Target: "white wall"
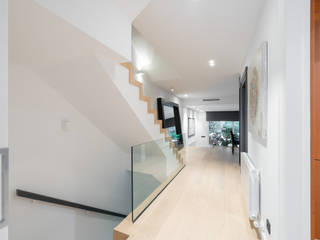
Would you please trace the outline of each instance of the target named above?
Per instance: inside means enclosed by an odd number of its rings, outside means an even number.
[[[157,50],[153,45],[146,40],[146,38],[133,27],[132,30],[132,61],[135,67],[136,72],[142,72],[146,75],[143,76],[148,80],[155,83],[160,86],[164,86],[166,82],[172,83],[175,79],[182,78],[176,71],[173,66],[166,61]]]
[[[308,186],[308,148],[309,139],[308,134],[309,125],[308,121],[309,115],[307,75],[306,60],[309,54],[307,45],[308,39],[308,7],[306,1],[271,0],[266,2],[251,45],[246,62],[247,66],[263,41],[268,41],[269,47],[268,119],[268,137],[267,148],[261,145],[249,134],[248,140],[249,144],[249,155],[261,172],[262,184],[262,211],[263,225],[267,218],[271,221],[272,232],[268,239],[278,240],[283,239],[309,239]]]
[[[151,98],[152,108],[157,109],[157,98],[161,97],[169,101],[179,104],[182,128],[182,132],[184,135],[184,140],[186,145],[197,145],[201,146],[208,145],[208,124],[205,113],[193,110],[187,107],[187,105],[194,105],[189,103],[189,99],[183,101],[173,93],[156,85],[159,83],[172,80],[172,76],[178,76],[173,67],[168,64],[148,41],[133,27],[132,37],[133,41],[132,54],[133,58],[132,59],[133,65],[135,66],[136,72],[143,72],[144,76],[134,76],[137,80],[143,83],[143,94]],[[188,135],[188,117],[194,115],[196,124],[196,135],[189,138]],[[201,136],[205,136],[205,138],[201,138]]]
[[[113,80],[119,91],[136,116],[136,118],[140,120],[140,123],[147,132],[150,137],[143,141],[138,143],[143,143],[164,138],[164,135],[160,131],[160,125],[154,124],[155,116],[148,112],[147,102],[139,100],[139,88],[133,85],[129,84],[128,79],[128,70],[121,66],[118,66],[116,72],[115,76]],[[133,125],[126,117],[124,124],[131,123],[127,126],[131,129]],[[137,138],[138,133],[132,137]],[[129,133],[129,131],[126,132]],[[139,142],[136,143],[135,145]]]
[[[184,101],[183,101],[170,92],[163,89],[150,81],[146,80],[147,76],[144,76],[143,84],[144,88],[144,95],[151,98],[152,105],[154,109],[157,109],[157,98],[160,97],[175,103],[179,104],[179,108],[180,114],[182,131],[184,138],[184,145],[208,146],[209,140],[209,124],[206,120],[206,112],[196,111],[185,106]],[[196,126],[196,132],[195,136],[188,138],[188,117],[194,117]],[[203,139],[202,136],[206,136]]]
[[[136,72],[142,71],[145,74],[141,76],[134,75],[134,78],[138,81],[142,82],[143,86],[143,92],[144,96],[150,97],[151,103],[151,107],[157,111],[157,98],[162,98],[168,101],[173,102],[179,105],[180,116],[181,120],[182,128],[182,132],[185,133],[184,128],[184,119],[183,121],[184,111],[183,104],[182,100],[171,92],[157,85],[157,81],[166,81],[168,76],[172,75],[174,71],[170,65],[166,62],[163,59],[156,51],[152,45],[133,27],[132,38],[132,63],[134,67]]]
[[[196,117],[196,129],[197,145],[200,146],[209,146],[209,123],[210,122],[206,121],[206,113],[204,112],[197,112]]]
[[[280,159],[280,225],[281,229],[279,239],[292,239],[296,240],[305,239],[310,239],[310,1],[292,0],[285,0],[285,6],[284,25],[285,31],[285,59],[286,63],[285,74],[286,75],[281,94],[281,102],[280,111],[282,114],[280,121],[281,136]]]
[[[8,0],[1,0],[0,3],[0,61],[0,117],[0,148],[7,147],[8,145],[8,87]]]
[[[143,76],[144,81],[143,82],[143,92],[145,96],[149,96],[151,99],[152,108],[157,109],[157,98],[163,98],[174,103],[179,104],[180,108],[182,103],[180,99],[170,92],[158,86],[150,81],[147,76]]]
[[[34,192],[128,214],[130,207],[130,179],[128,170],[130,169],[130,146],[152,139],[145,126],[140,120],[115,83],[120,80],[128,86],[128,71],[119,65],[123,59],[116,53],[67,22],[62,20],[46,9],[28,0],[23,1],[13,0],[10,3],[10,74],[10,146],[11,150],[10,181],[10,239],[27,239],[47,239],[51,240],[62,239],[111,239],[113,227],[120,221],[112,218],[92,214],[88,215],[82,212],[41,203],[35,203],[15,197],[14,190],[20,188]],[[138,88],[131,86],[137,93],[133,101],[143,104],[138,98]],[[61,122],[66,121],[70,131],[63,131]],[[151,113],[149,121],[155,129]],[[146,104],[143,113],[147,114]],[[159,126],[156,134],[160,134]]]
[[[112,239],[112,228],[122,219],[118,219],[91,214],[87,215],[83,212],[41,203],[34,203],[30,201],[17,198],[14,194],[16,188],[47,195],[104,209],[112,210],[126,214],[130,208],[130,179],[128,171],[130,167],[130,151],[125,152],[117,145],[99,130],[59,94],[34,73],[27,69],[16,65],[9,65],[10,74],[9,117],[11,158],[10,165],[10,239],[39,240],[46,239],[51,240]],[[62,121],[67,121],[66,129],[62,126]]]
[[[70,0],[66,1],[60,0],[34,0],[39,4],[49,9],[58,16],[64,19],[97,40],[103,43],[127,59],[131,59],[131,19],[126,15],[110,0],[107,1],[93,0],[88,1],[84,0]]]
[[[151,99],[152,107],[157,110],[157,98],[161,97],[169,101],[176,103],[181,107],[182,101],[170,91],[164,89],[157,85],[157,82],[166,81],[168,77],[172,75],[174,71],[170,65],[161,57],[150,43],[133,27],[132,32],[132,63],[135,68],[136,73],[141,71],[145,74],[142,76],[133,75],[135,79],[143,83],[143,92],[145,96],[149,96]]]
[[[188,118],[196,117],[196,112],[194,110],[184,107],[182,111],[182,117],[181,115],[182,123],[182,131],[184,135],[185,146],[186,145],[191,145],[195,144],[196,140],[196,136],[189,137],[188,134]],[[196,125],[197,127],[197,122]],[[197,131],[196,132],[197,134]]]
[[[263,41],[268,41],[269,47],[269,64],[268,99],[268,147],[266,148],[259,144],[249,133],[248,140],[248,152],[256,167],[261,170],[262,188],[262,212],[263,224],[268,217],[272,225],[272,234],[269,239],[278,239],[280,229],[279,222],[279,150],[279,137],[280,105],[279,98],[281,83],[284,78],[284,53],[283,46],[284,42],[283,29],[283,14],[279,0],[266,1],[266,3],[260,21],[257,27],[256,35],[250,49],[246,65],[250,65],[250,61]]]
[[[128,71],[120,66],[120,62],[125,60],[109,48],[92,38],[67,22],[62,20],[48,10],[28,0],[23,1],[11,0],[9,4],[10,18],[10,42],[9,57],[10,63],[18,64],[30,69],[40,75],[42,80],[54,88],[78,110],[106,135],[119,145],[126,149],[133,145],[150,140],[150,136],[141,122],[137,117],[134,110],[128,104],[114,83],[115,78],[122,77],[128,87]],[[123,68],[122,74],[118,76],[118,68]]]
[[[42,6],[47,8],[55,14],[72,24],[92,37],[106,45],[128,60],[131,60],[131,25],[136,16],[146,7],[150,0],[137,0],[133,2],[130,0],[107,0],[103,1],[97,0],[70,0],[66,1],[62,0],[33,0]]]
[[[4,148],[8,147],[8,0],[0,0],[0,148]],[[0,229],[0,240],[4,240],[8,239],[8,231],[7,227]]]
[[[183,107],[182,111],[182,115],[181,117],[183,133],[185,137],[185,144],[187,145],[200,146],[208,146],[209,144],[209,124],[206,120],[206,113],[204,112],[196,111],[192,109],[186,108],[188,107]],[[191,117],[195,118],[195,128],[196,126],[195,132],[195,136],[189,137],[188,136],[188,118]],[[203,139],[202,136],[206,136]]]

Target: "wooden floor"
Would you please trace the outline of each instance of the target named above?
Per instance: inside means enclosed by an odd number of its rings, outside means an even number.
[[[198,240],[253,240],[257,239],[255,232],[251,228],[245,212],[240,182],[240,169],[237,163],[239,156],[231,154],[231,149],[220,147],[213,148],[207,147],[189,147],[184,151],[186,167],[181,172],[134,224],[131,223],[129,218],[119,225],[116,230],[127,233],[130,240]]]

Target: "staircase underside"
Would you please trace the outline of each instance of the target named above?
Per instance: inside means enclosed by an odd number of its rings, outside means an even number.
[[[53,14],[53,13],[30,0],[24,1],[14,1],[10,3],[9,39],[10,43],[9,50],[9,65],[14,65],[28,69],[35,73],[41,80],[54,89],[92,123],[105,135],[110,138],[125,151],[129,152],[131,146],[152,140],[152,138],[133,110],[123,97],[114,83],[114,79],[117,72],[117,68],[121,68],[120,63],[126,60],[107,46],[98,41],[66,21]]]

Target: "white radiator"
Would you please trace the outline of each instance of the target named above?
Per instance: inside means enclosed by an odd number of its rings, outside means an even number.
[[[241,153],[241,182],[244,194],[244,196],[248,212],[248,215],[251,220],[254,221],[255,225],[257,224],[260,219],[260,173],[258,169],[257,170],[248,156],[247,153]]]

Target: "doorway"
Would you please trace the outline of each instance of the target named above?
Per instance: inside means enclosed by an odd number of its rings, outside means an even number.
[[[244,72],[240,80],[239,85],[239,111],[240,117],[239,115],[240,121],[240,140],[239,153],[240,151],[239,158],[239,163],[241,166],[241,152],[243,152],[247,153],[248,151],[248,89],[247,85],[248,67],[246,67]]]

